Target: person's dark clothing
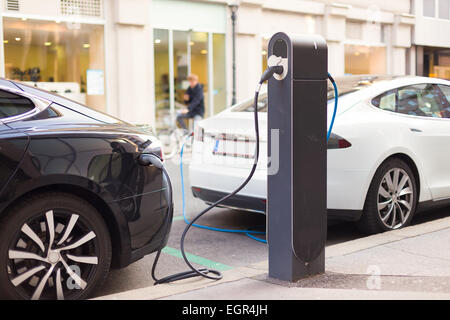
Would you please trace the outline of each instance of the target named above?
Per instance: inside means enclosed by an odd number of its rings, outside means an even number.
[[[185,103],[188,104],[188,110],[189,110],[188,114],[190,118],[192,118],[197,115],[203,117],[205,112],[204,99],[203,87],[201,84],[197,84],[194,88],[189,87],[186,92],[186,94],[190,96],[189,100],[186,100]]]

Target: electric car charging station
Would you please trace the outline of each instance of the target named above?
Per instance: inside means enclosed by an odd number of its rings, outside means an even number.
[[[338,99],[337,88],[332,77],[327,73],[327,45],[322,37],[313,35],[291,36],[284,33],[276,33],[269,42],[269,52],[268,65],[256,88],[254,100],[254,120],[256,143],[254,162],[248,177],[233,191],[210,205],[199,213],[190,221],[186,220],[183,169],[183,145],[180,156],[180,168],[183,202],[183,216],[187,225],[182,234],[180,244],[182,257],[191,270],[157,279],[156,268],[162,248],[157,253],[152,269],[152,276],[156,285],[199,276],[212,280],[219,280],[224,277],[220,271],[206,268],[198,269],[193,266],[186,255],[184,244],[188,231],[192,227],[224,232],[243,233],[253,238],[251,230],[229,230],[198,225],[194,223],[213,208],[240,192],[251,180],[258,165],[260,150],[260,137],[258,119],[258,99],[262,84],[268,80],[268,149],[277,151],[269,155],[270,163],[277,163],[275,170],[271,169],[267,171],[268,185],[266,226],[269,251],[269,277],[290,282],[294,282],[304,277],[325,272],[325,245],[327,228],[326,199],[327,141],[330,135],[336,113]],[[329,78],[335,87],[335,107],[330,127],[327,133],[327,82]],[[163,164],[155,157],[147,157],[143,162],[162,168],[167,176]],[[275,130],[278,134],[272,135]]]
[[[321,36],[292,36],[282,33],[277,33],[270,39],[268,66],[282,65],[284,69],[282,75],[276,75],[268,80],[268,150],[278,149],[279,155],[269,154],[270,159],[279,158],[276,173],[268,169],[267,226],[269,257],[269,277],[287,281],[295,281],[306,276],[324,272],[325,266],[325,246],[327,227],[326,207],[327,133],[327,45]],[[279,131],[279,141],[274,141],[271,133],[274,129]],[[278,144],[278,148],[272,148],[273,144]]]

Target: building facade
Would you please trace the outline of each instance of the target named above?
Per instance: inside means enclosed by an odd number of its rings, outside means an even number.
[[[205,91],[206,116],[210,116],[230,106],[233,96],[233,64],[236,71],[235,98],[239,101],[251,96],[256,82],[265,67],[268,41],[274,32],[281,31],[300,34],[309,33],[321,34],[327,40],[329,48],[329,71],[336,76],[347,74],[416,74],[450,79],[450,0],[308,0],[43,0],[2,0],[0,29],[0,74],[5,77],[18,80],[64,95],[133,123],[149,124],[157,128],[169,127],[173,123],[176,112],[183,104],[183,94],[188,85],[186,80],[189,73],[197,73]],[[235,31],[233,35],[231,11],[236,11]],[[233,62],[233,43],[236,43],[236,56]]]

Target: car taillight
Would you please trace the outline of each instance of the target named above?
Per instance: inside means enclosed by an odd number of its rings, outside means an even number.
[[[336,134],[332,133],[328,141],[327,149],[343,149],[351,147],[352,145],[350,142],[340,136]]]
[[[204,138],[204,129],[201,127],[200,126],[196,126],[194,132],[194,140],[197,141],[203,142]]]

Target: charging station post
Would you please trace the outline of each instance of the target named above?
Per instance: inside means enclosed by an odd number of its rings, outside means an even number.
[[[269,42],[269,65],[282,65],[284,69],[283,74],[272,77],[268,84],[268,150],[279,150],[278,154],[270,154],[269,158],[272,163],[278,157],[278,170],[274,172],[268,171],[267,224],[267,235],[269,250],[269,277],[292,282],[307,276],[325,272],[325,246],[327,227],[326,205],[327,137],[327,46],[325,40],[320,36],[313,35],[297,36],[290,36],[284,33],[276,33]],[[277,140],[273,139],[271,132],[278,129],[279,135]],[[273,146],[278,143],[278,148]]]

